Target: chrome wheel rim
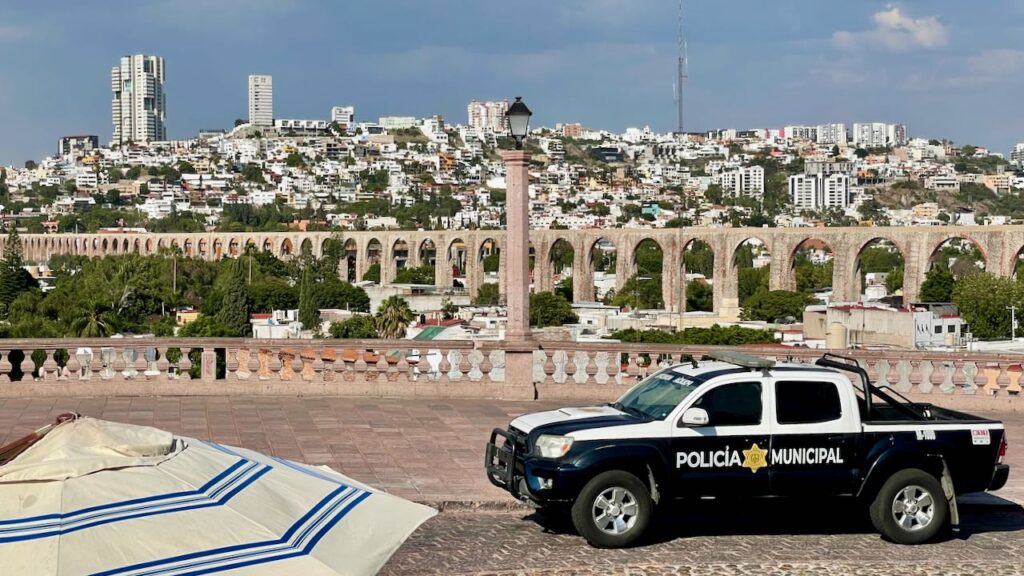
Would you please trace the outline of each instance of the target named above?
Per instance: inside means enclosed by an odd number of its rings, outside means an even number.
[[[639,511],[637,499],[629,490],[621,487],[610,487],[599,494],[592,505],[592,517],[595,524],[602,532],[612,535],[621,535],[632,529],[636,522]]]
[[[935,510],[935,503],[932,494],[927,490],[917,485],[910,485],[899,491],[892,502],[892,515],[898,526],[905,531],[914,532],[928,527],[933,521]]]

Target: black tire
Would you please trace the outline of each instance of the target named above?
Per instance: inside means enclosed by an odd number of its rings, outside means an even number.
[[[919,469],[906,469],[894,473],[882,486],[870,506],[870,517],[873,525],[883,536],[894,542],[901,544],[920,544],[928,541],[947,526],[949,518],[949,506],[939,480],[929,473]]]
[[[572,508],[572,521],[578,532],[593,546],[603,548],[618,548],[628,546],[637,540],[646,530],[652,519],[654,508],[649,491],[645,483],[632,474],[619,470],[603,472],[590,480],[581,491]],[[620,502],[615,504],[608,494],[617,494]],[[598,525],[598,517],[607,517],[607,521],[602,522],[603,527]],[[605,508],[610,504],[617,508]],[[610,514],[606,515],[602,510],[607,510]]]

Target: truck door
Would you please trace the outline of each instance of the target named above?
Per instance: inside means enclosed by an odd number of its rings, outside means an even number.
[[[832,494],[848,494],[855,491],[860,438],[859,417],[854,399],[838,387],[844,383],[817,379],[792,379],[778,378],[774,383],[769,473],[772,493],[777,495]]]
[[[682,424],[681,414],[674,426],[672,444],[678,494],[682,496],[726,496],[763,495],[768,493],[769,478],[765,465],[770,439],[769,419],[765,411],[768,387],[758,380],[719,384],[707,389],[688,408],[702,408],[708,415],[707,426],[687,426]]]

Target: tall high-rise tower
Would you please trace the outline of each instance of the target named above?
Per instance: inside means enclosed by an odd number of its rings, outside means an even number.
[[[676,89],[677,117],[677,133],[682,134],[684,131],[684,87],[687,76],[687,70],[688,64],[686,50],[686,43],[683,31],[683,0],[679,0],[678,19],[678,47],[677,76],[675,84]]]
[[[111,72],[113,137],[113,143],[145,142],[166,140],[166,102],[164,90],[165,75],[164,58],[139,54],[121,57],[119,66],[113,67]]]
[[[248,99],[249,123],[255,126],[268,127],[273,126],[273,92],[272,75],[250,75],[248,81]]]

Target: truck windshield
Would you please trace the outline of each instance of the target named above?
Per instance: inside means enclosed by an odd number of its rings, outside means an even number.
[[[649,419],[663,420],[690,394],[697,389],[699,383],[695,382],[682,372],[682,368],[667,368],[652,375],[635,386],[611,406],[626,412],[633,413]]]

